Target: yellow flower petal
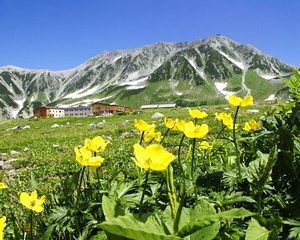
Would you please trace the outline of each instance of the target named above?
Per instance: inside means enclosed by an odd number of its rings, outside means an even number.
[[[134,127],[139,131],[144,132],[142,131],[147,131],[151,128],[155,128],[155,125],[153,124],[150,125],[143,120],[141,119],[135,119],[134,122]]]
[[[253,105],[253,97],[249,95],[244,98],[243,99],[234,95],[230,95],[228,100],[230,105],[234,107],[244,107],[242,108],[248,107],[252,105]]]
[[[108,143],[108,142],[103,139],[102,137],[98,136],[91,139],[86,139],[85,142],[85,146],[90,150],[96,152],[100,152],[104,151]]]
[[[206,112],[202,111],[201,111],[198,109],[189,109],[189,113],[192,118],[197,118],[201,119],[204,118],[208,116]]]
[[[170,129],[174,128],[176,123],[176,119],[175,122],[173,119],[169,118],[165,118],[164,121],[166,127]]]
[[[43,205],[45,201],[45,196],[42,196],[39,198],[36,191],[33,191],[30,195],[26,192],[22,192],[20,195],[20,197],[19,202],[27,208],[31,210],[39,213],[43,211]]]
[[[206,124],[199,125],[195,125],[192,121],[189,121],[189,122],[185,124],[184,134],[188,137],[191,138],[204,138],[207,134],[209,130],[208,125]]]
[[[2,182],[0,182],[0,189],[4,189],[7,188],[6,184]]]
[[[145,169],[150,169],[156,171],[165,171],[168,166],[176,157],[172,154],[165,150],[162,146],[158,144],[154,144],[150,145],[145,148],[144,148],[139,144],[135,144],[134,147],[134,152],[135,158],[132,158],[138,167]]]
[[[6,226],[6,217],[4,216],[0,218],[0,240],[3,240],[3,233],[4,229]]]

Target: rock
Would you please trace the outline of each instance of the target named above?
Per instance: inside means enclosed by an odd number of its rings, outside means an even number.
[[[98,126],[94,123],[91,123],[89,126],[90,131],[91,130],[95,130],[97,127]]]
[[[20,153],[14,150],[11,150],[10,153],[10,155],[15,156],[19,154]]]
[[[12,166],[10,164],[3,161],[0,161],[0,169],[12,169]]]
[[[128,132],[123,132],[120,137],[122,139],[130,138],[131,136],[132,135]]]
[[[26,147],[25,147],[23,151],[26,152],[30,149]]]
[[[164,115],[161,113],[157,112],[155,113],[150,117],[153,119],[164,118]]]
[[[97,127],[103,127],[106,123],[106,121],[104,120],[102,121],[98,123],[97,122]]]
[[[57,124],[54,124],[50,127],[52,128],[56,128],[61,127]]]
[[[10,128],[6,129],[6,131],[17,130],[29,129],[31,127],[28,125],[20,125]]]

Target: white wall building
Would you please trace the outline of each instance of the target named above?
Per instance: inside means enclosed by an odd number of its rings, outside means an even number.
[[[67,118],[67,116],[74,117],[81,117],[88,116],[92,115],[91,107],[83,106],[80,106],[76,107],[64,108],[64,113]]]
[[[48,109],[50,110],[50,115],[55,118],[64,117],[65,115],[65,110],[60,108],[52,108]]]

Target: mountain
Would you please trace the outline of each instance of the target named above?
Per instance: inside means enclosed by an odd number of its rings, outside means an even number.
[[[181,105],[217,104],[224,102],[224,96],[230,93],[251,94],[257,99],[262,100],[274,95],[285,85],[278,79],[289,74],[291,67],[275,58],[267,55],[252,46],[240,44],[224,36],[217,35],[205,39],[191,42],[173,43],[160,42],[140,48],[102,53],[88,60],[74,69],[64,71],[32,70],[9,66],[0,67],[0,115],[7,117],[27,116],[31,114],[33,108],[42,105],[65,106],[86,105],[96,101],[113,102],[122,105],[137,107],[141,104],[169,102],[176,102]]]

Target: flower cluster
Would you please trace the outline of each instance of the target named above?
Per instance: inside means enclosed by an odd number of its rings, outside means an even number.
[[[107,146],[108,142],[103,139],[102,137],[98,136],[91,139],[86,139],[84,143],[84,146],[80,148],[76,147],[74,148],[76,159],[76,161],[80,163],[83,166],[87,166],[91,167],[96,168],[100,167],[104,160],[101,156],[96,156],[96,153],[103,152]]]
[[[135,119],[134,122],[134,126],[140,133],[143,137],[143,141],[146,143],[148,143],[154,140],[160,143],[161,137],[162,139],[161,132],[156,132],[155,129],[155,125],[153,124],[149,124],[144,121],[145,120],[138,119],[140,120]]]

